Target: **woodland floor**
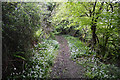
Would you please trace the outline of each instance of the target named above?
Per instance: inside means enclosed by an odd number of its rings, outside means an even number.
[[[83,77],[84,71],[84,69],[82,65],[79,65],[75,62],[70,59],[70,52],[67,41],[63,36],[59,35],[58,36],[57,34],[56,39],[59,43],[60,46],[59,51],[59,52],[56,59],[55,60],[54,64],[53,65],[51,75],[50,73],[51,78],[79,78]]]

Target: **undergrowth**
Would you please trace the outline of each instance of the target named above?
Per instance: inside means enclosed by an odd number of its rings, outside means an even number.
[[[65,36],[68,41],[69,46],[71,51],[71,57],[73,60],[82,56],[86,56],[84,55],[89,56],[88,52],[89,48],[86,46],[84,46],[86,45],[77,38],[70,36]]]
[[[84,46],[86,45],[77,38],[70,36],[65,36],[65,37],[68,41],[71,53],[71,56],[72,60],[76,61],[77,63],[83,65],[83,66],[85,69],[85,76],[93,79],[97,78],[98,79],[102,79],[100,78],[104,79],[107,78],[111,79],[118,78],[119,80],[120,76],[119,76],[120,74],[120,69],[114,65],[112,64],[106,64],[102,62],[100,62],[100,61],[97,57],[96,59],[96,54],[98,53],[92,52],[88,49],[90,48],[86,46]]]
[[[49,74],[48,74],[51,70],[51,68],[50,68],[53,64],[53,60],[54,60],[58,52],[57,51],[59,47],[58,42],[55,40],[50,39],[48,40],[44,39],[41,43],[38,43],[35,45],[34,46],[32,49],[32,54],[33,56],[29,58],[29,60],[25,63],[25,67],[23,71],[22,75],[13,74],[15,73],[13,72],[9,78],[16,79],[16,78],[20,78],[24,79],[22,78],[28,79],[33,78],[31,79],[38,78],[48,78],[49,76]]]

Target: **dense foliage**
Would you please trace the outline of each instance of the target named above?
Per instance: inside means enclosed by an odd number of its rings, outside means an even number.
[[[3,78],[5,78],[8,76],[13,75],[12,72],[17,73],[18,74],[22,74],[24,69],[25,64],[28,62],[29,62],[29,58],[33,55],[30,55],[33,53],[31,49],[32,48],[37,44],[42,41],[42,38],[46,38],[45,39],[51,36],[50,33],[50,24],[48,24],[47,18],[50,13],[50,11],[46,9],[49,7],[44,4],[46,3],[27,3],[9,2],[3,2],[2,5],[2,22],[3,20],[2,27],[2,39],[3,45],[2,43],[3,53]],[[14,72],[14,68],[16,71]],[[53,37],[55,36],[53,35],[52,35]],[[44,57],[46,57],[45,55]]]
[[[86,67],[86,71],[85,75],[90,78],[119,78],[120,69],[119,71],[120,64],[120,60],[119,62],[120,56],[120,3],[118,2],[97,2],[97,0],[94,2],[80,2],[76,0],[75,0],[76,2],[71,1],[62,3],[49,2],[37,3],[33,3],[11,2],[3,2],[2,5],[2,45],[3,71],[3,79],[6,78],[45,78],[49,77],[50,68],[57,53],[58,46],[58,42],[55,39],[55,34],[65,34],[73,36],[73,37],[68,36],[64,36],[68,41],[71,52],[71,58],[78,63],[83,65]]]

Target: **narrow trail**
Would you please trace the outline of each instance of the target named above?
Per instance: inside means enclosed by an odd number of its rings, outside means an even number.
[[[52,68],[52,71],[50,76],[52,77],[50,78],[79,78],[83,77],[84,69],[81,65],[79,65],[75,62],[73,62],[70,58],[70,52],[67,41],[63,36],[56,36],[57,41],[59,42],[60,46],[59,52],[56,59],[55,58],[55,62]]]

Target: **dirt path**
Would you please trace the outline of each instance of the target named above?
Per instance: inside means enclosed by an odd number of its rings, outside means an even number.
[[[83,77],[83,75],[84,71],[82,66],[77,64],[77,63],[72,61],[70,58],[70,52],[67,41],[63,36],[56,36],[56,38],[60,45],[59,53],[57,57],[53,66],[51,74],[51,78],[79,78]]]

